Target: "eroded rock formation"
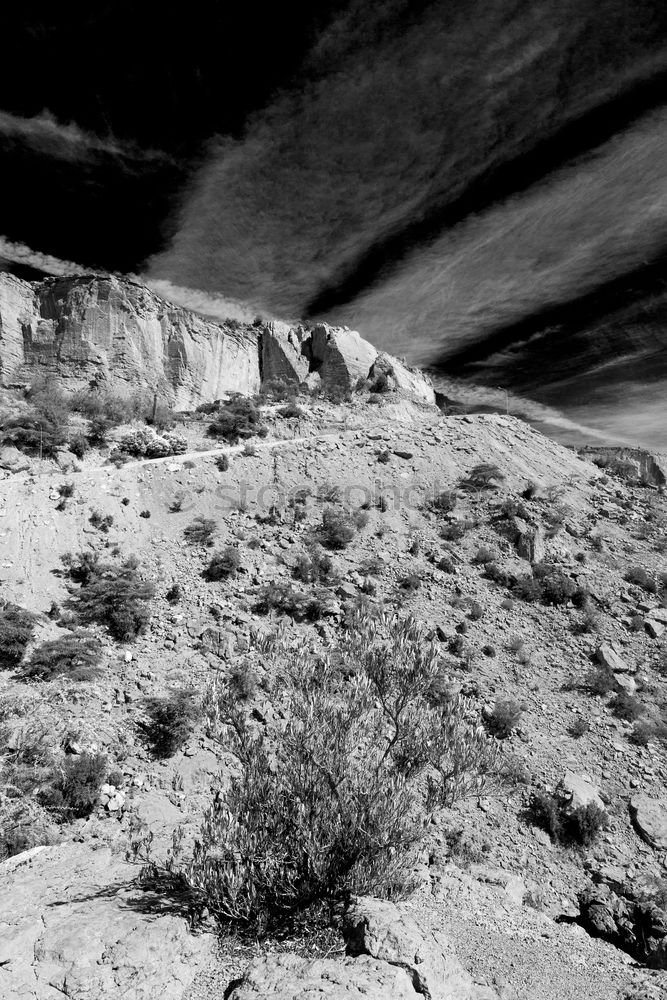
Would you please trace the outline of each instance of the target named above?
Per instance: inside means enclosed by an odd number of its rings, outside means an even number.
[[[220,325],[170,303],[139,283],[113,277],[50,278],[40,282],[28,282],[6,273],[0,274],[0,378],[3,385],[34,380],[41,375],[54,378],[68,390],[97,387],[127,392],[142,388],[157,392],[178,409],[188,409],[232,391],[253,395],[263,384],[277,379],[298,385],[303,382],[348,390],[367,377],[380,357],[374,347],[353,331],[319,324],[311,329],[275,322],[253,325],[230,321]],[[434,391],[427,377],[382,354],[383,371],[388,372],[386,389],[433,406],[435,402]]]

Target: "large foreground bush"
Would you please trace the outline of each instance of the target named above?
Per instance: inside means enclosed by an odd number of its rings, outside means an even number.
[[[275,715],[271,712],[266,726],[258,727],[249,709],[238,701],[230,684],[210,689],[206,703],[210,734],[236,759],[236,771],[227,787],[215,788],[198,838],[188,851],[182,832],[175,835],[173,851],[165,862],[154,859],[150,852],[150,834],[135,850],[146,862],[141,874],[146,882],[178,894],[195,912],[207,909],[224,928],[246,930],[259,935],[288,926],[297,915],[316,904],[332,904],[356,892],[398,896],[410,886],[410,850],[423,836],[433,810],[479,788],[494,764],[494,752],[482,729],[471,717],[471,705],[462,698],[444,699],[434,694],[441,667],[438,653],[413,620],[401,621],[384,616],[372,620],[357,616],[336,647],[317,654],[304,638],[296,647],[279,632],[270,649],[261,650],[273,663]]]

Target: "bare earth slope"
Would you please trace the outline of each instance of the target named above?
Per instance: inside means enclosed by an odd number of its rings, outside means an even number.
[[[642,840],[629,810],[630,798],[644,792],[661,807],[667,767],[663,742],[633,743],[630,724],[582,685],[600,645],[615,650],[649,715],[667,698],[659,598],[623,580],[629,566],[642,565],[653,575],[665,568],[662,554],[667,504],[658,491],[622,482],[509,416],[448,417],[387,392],[372,406],[366,393],[341,406],[302,396],[303,416],[287,420],[266,406],[268,436],[249,449],[211,446],[204,418],[190,418],[180,428],[189,441],[186,455],[114,467],[100,451],[77,463],[71,454],[10,474],[0,482],[0,594],[40,614],[35,643],[63,633],[47,613],[53,601],[66,608],[68,594],[60,557],[69,550],[138,556],[142,576],[157,586],[149,629],[132,644],[116,644],[96,625],[104,649],[103,672],[93,681],[26,682],[8,670],[0,672],[4,764],[14,758],[37,726],[58,752],[71,756],[102,749],[118,770],[113,790],[100,799],[89,817],[54,827],[36,844],[47,847],[0,862],[5,891],[0,908],[0,993],[9,1000],[71,998],[220,998],[254,956],[217,945],[208,931],[192,937],[182,913],[139,892],[123,854],[133,829],[143,823],[163,845],[176,824],[196,828],[213,781],[226,765],[200,726],[167,760],[153,759],[139,733],[143,699],[188,683],[200,690],[218,673],[226,675],[252,645],[252,628],[271,629],[277,622],[254,608],[262,584],[287,582],[327,502],[369,514],[351,546],[332,555],[340,577],[317,624],[283,618],[289,629],[333,641],[347,607],[364,595],[424,622],[441,644],[449,684],[471,696],[481,713],[507,697],[522,705],[521,720],[498,745],[507,770],[504,782],[442,814],[414,867],[420,887],[406,905],[424,928],[445,932],[478,994],[512,1000],[570,1000],[660,995],[665,973],[642,970],[627,954],[567,921],[578,914],[577,895],[605,865],[633,881],[663,876],[667,849]],[[519,539],[500,524],[507,499],[527,507],[526,539],[578,585],[589,589],[596,620],[580,630],[583,614],[577,607],[510,600],[507,586],[488,578],[478,550],[491,549],[496,563],[516,576],[531,572]],[[606,827],[596,843],[579,851],[562,847],[523,816],[530,791],[553,789],[568,771],[597,788],[606,808]],[[212,550],[186,544],[183,531],[198,515],[216,521],[215,549],[231,544],[240,550],[241,570],[224,582],[209,583],[202,575]],[[428,507],[434,496],[457,485],[479,463],[492,463],[504,477],[495,487],[463,492],[454,513],[436,516]],[[304,520],[297,522],[288,501],[301,489],[309,491]],[[113,519],[106,533],[89,522],[94,510]],[[63,484],[73,483],[73,496],[61,505]],[[261,685],[250,706],[264,711]],[[174,584],[181,588],[178,603],[165,599]],[[577,718],[589,724],[579,736],[571,735]],[[231,461],[226,472],[215,461],[225,452]],[[3,783],[2,806],[12,797]]]

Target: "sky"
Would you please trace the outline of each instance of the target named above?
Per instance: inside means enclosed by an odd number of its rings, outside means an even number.
[[[142,4],[109,0],[93,8],[79,3],[38,13],[31,9],[0,12],[0,30],[9,41],[0,71],[0,150],[6,179],[0,190],[0,262],[22,274],[108,270],[137,275],[163,295],[212,316],[250,319],[258,314],[294,320],[321,318],[353,326],[375,344],[432,369],[442,379],[460,378],[493,391],[497,385],[578,423],[601,422],[603,432],[667,448],[667,431],[658,388],[664,375],[664,261],[667,251],[667,9],[655,0],[518,0],[389,0],[372,6],[357,0],[314,2],[305,15],[252,2],[237,8],[194,1],[183,16],[147,0]]]

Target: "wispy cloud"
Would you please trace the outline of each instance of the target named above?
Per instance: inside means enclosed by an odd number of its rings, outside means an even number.
[[[81,162],[102,154],[130,160],[171,162],[169,155],[159,150],[146,150],[133,143],[108,136],[101,137],[85,130],[73,123],[61,123],[47,110],[34,117],[22,117],[0,110],[0,137],[16,140],[42,154],[70,162]]]
[[[11,241],[0,235],[0,260],[31,266],[48,274],[56,276],[66,276],[93,273],[92,269],[83,267],[71,261],[62,260],[51,255],[36,251],[26,245]]]
[[[151,278],[150,276],[140,276],[139,279],[158,294],[169,301],[198,313],[208,318],[223,322],[228,319],[234,319],[244,322],[251,322],[258,314],[268,318],[266,313],[245,303],[238,302],[227,297],[177,285],[167,280]]]

